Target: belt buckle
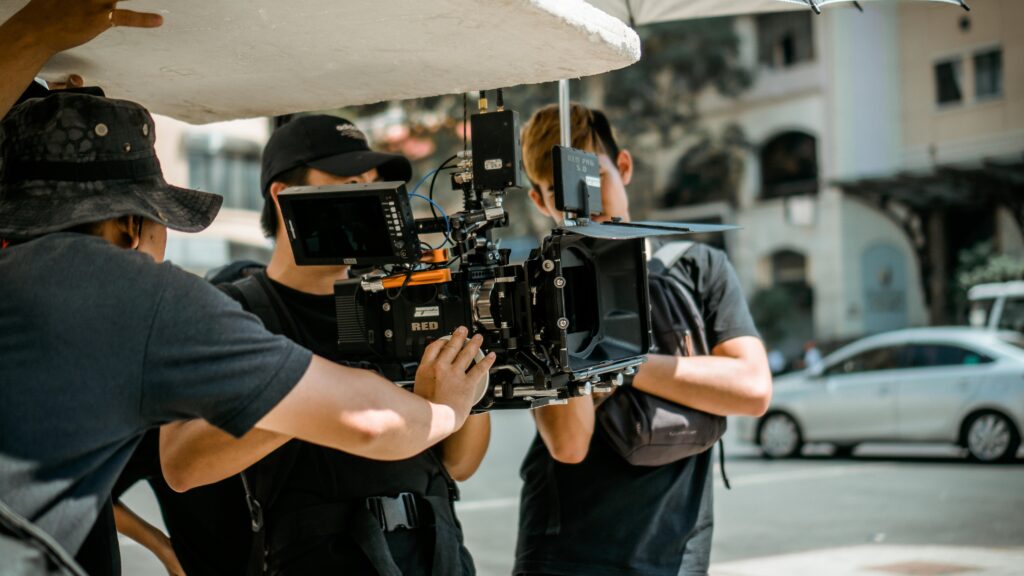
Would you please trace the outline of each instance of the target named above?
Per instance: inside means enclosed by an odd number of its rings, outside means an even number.
[[[415,529],[418,524],[418,512],[415,495],[408,492],[404,492],[394,497],[383,496],[379,497],[372,497],[367,499],[367,507],[377,518],[384,532],[392,532],[399,529]]]

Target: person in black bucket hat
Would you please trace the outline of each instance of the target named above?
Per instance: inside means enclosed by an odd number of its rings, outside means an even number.
[[[416,455],[460,428],[468,416],[479,384],[494,361],[493,355],[469,369],[482,341],[459,328],[450,341],[439,340],[425,351],[412,394],[369,371],[340,366],[316,356],[288,339],[268,333],[259,320],[204,281],[162,260],[164,226],[196,231],[208,225],[220,204],[215,196],[167,185],[153,154],[153,125],[150,116],[137,104],[81,94],[58,94],[23,102],[4,120],[0,185],[0,232],[6,239],[0,251],[0,459],[0,501],[41,528],[71,554],[79,554],[92,527],[109,516],[111,488],[146,430],[174,421],[209,422],[232,436],[294,437],[366,457],[400,459]],[[120,573],[115,538],[109,533],[110,573]]]

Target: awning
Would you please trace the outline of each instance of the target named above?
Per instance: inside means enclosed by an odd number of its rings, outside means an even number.
[[[968,205],[982,201],[989,201],[1007,206],[1024,226],[1024,155],[1018,158],[988,158],[977,162],[938,165],[931,169],[920,171],[907,171],[887,176],[844,180],[832,183],[849,194],[871,200],[883,206],[894,201],[915,210],[945,209]]]

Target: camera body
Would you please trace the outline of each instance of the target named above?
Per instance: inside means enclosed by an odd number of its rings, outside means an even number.
[[[592,223],[588,216],[601,205],[597,156],[570,148],[554,147],[556,205],[568,213],[564,224],[552,230],[522,264],[509,262],[510,251],[499,248],[491,233],[509,222],[502,204],[506,193],[522,190],[518,116],[513,110],[472,115],[473,152],[454,157],[458,163],[437,170],[451,170],[452,189],[462,193],[462,211],[415,220],[409,198],[420,197],[439,209],[431,198],[408,193],[401,182],[289,188],[278,196],[295,259],[298,265],[347,265],[372,267],[356,277],[335,283],[339,351],[347,358],[368,363],[397,384],[411,383],[425,346],[462,325],[484,336],[483,348],[499,356],[490,374],[490,385],[476,409],[537,407],[619,384],[644,361],[651,345],[645,238],[687,232],[687,225],[661,224]],[[419,234],[443,232],[445,243],[436,249],[420,241]]]

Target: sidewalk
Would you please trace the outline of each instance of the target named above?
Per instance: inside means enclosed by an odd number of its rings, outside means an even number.
[[[1024,548],[994,548],[939,546],[864,545],[860,546],[827,549],[716,564],[711,571],[711,576],[862,576],[909,575],[916,576],[967,575],[1018,576],[1024,573]]]

